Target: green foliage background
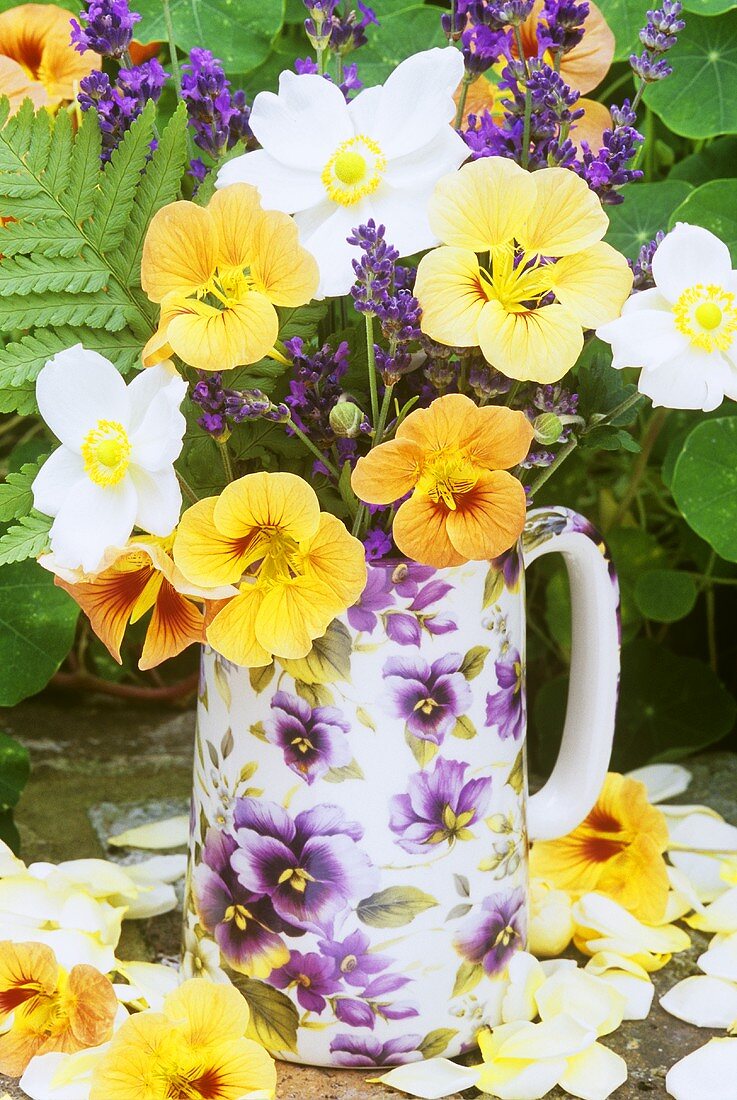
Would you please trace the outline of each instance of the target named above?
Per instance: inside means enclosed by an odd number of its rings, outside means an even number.
[[[0,131],[0,213],[22,219],[3,232],[0,271],[0,411],[10,415],[0,429],[6,479],[0,489],[0,619],[6,624],[0,645],[0,705],[8,706],[42,688],[63,662],[74,638],[77,609],[28,558],[43,548],[49,523],[31,510],[30,484],[52,441],[33,429],[35,376],[51,353],[80,341],[108,356],[126,374],[155,321],[155,310],[140,290],[138,271],[143,235],[154,210],[178,197],[188,150],[185,114],[169,90],[155,111],[145,111],[102,175],[97,171],[99,144],[96,119],[88,113],[76,138],[64,112],[52,123],[24,111]],[[619,768],[680,757],[726,737],[734,727],[737,689],[735,631],[737,568],[737,406],[729,402],[713,414],[652,411],[646,402],[607,427],[588,432],[572,458],[547,483],[535,503],[561,503],[579,509],[600,527],[610,543],[622,586],[623,632],[622,702],[614,764]],[[609,241],[631,258],[658,232],[684,220],[710,228],[728,243],[737,266],[737,4],[726,0],[685,0],[687,26],[671,54],[674,76],[646,91],[639,124],[648,141],[640,162],[645,181],[626,188],[624,204],[610,208]],[[233,83],[249,93],[276,88],[279,72],[311,52],[301,26],[306,12],[300,0],[249,0],[238,8],[229,0],[172,0],[175,41],[182,52],[204,44],[223,60]],[[570,646],[569,601],[563,567],[547,558],[532,570],[529,579],[529,672],[533,758],[541,767],[556,753]],[[379,83],[404,56],[444,42],[440,29],[441,3],[374,0],[381,26],[369,28],[369,44],[355,56],[363,83]],[[612,408],[632,392],[636,377],[612,371],[608,348],[592,339],[570,381],[585,417]],[[635,91],[627,60],[645,20],[647,0],[598,0],[617,38],[616,63],[593,96],[610,105]],[[270,469],[299,464],[278,427],[263,423],[243,427],[232,439],[234,458]],[[122,671],[82,626],[76,631],[93,679],[145,685],[134,669],[138,634],[131,630]],[[213,441],[193,431],[183,473],[202,493],[217,491],[222,483]],[[141,0],[140,41],[166,38],[160,0]],[[283,336],[317,330],[325,311],[321,305],[283,318]],[[250,370],[247,382],[279,395],[279,371],[265,362]],[[341,335],[350,341],[357,390],[363,386],[362,339],[350,327]],[[190,671],[196,656],[190,652],[163,673],[174,680]],[[155,126],[160,140],[152,159],[146,160]],[[322,501],[340,512],[340,497]]]

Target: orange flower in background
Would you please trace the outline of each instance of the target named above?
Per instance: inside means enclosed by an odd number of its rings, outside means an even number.
[[[0,1031],[12,1016],[12,1024],[0,1037],[0,1073],[20,1078],[33,1056],[54,1052],[71,1053],[102,1044],[111,1038],[118,1005],[113,986],[107,978],[93,967],[85,964],[74,966],[68,973],[59,966],[52,949],[41,943],[13,943],[5,941],[0,944]]]
[[[281,212],[262,210],[258,189],[247,184],[234,184],[215,192],[206,209],[187,201],[175,202],[159,210],[149,225],[142,255],[141,284],[151,301],[162,304],[158,330],[143,350],[143,364],[149,367],[176,354],[189,365],[204,370],[220,371],[257,362],[272,350],[280,329],[276,306],[295,307],[307,303],[318,289],[319,271],[314,257],[299,245],[297,226],[291,217]]]
[[[371,504],[390,504],[411,491],[412,496],[399,507],[393,523],[394,541],[401,552],[415,561],[438,568],[460,564],[469,560],[491,560],[510,548],[519,537],[525,521],[526,499],[521,483],[507,471],[525,457],[533,437],[532,427],[523,413],[496,406],[477,407],[468,397],[456,393],[436,399],[427,409],[415,411],[401,423],[395,439],[380,445],[358,461],[350,482],[359,499]]]
[[[15,114],[20,108],[24,100],[28,98],[32,100],[35,110],[50,104],[49,97],[44,87],[30,78],[19,63],[6,56],[0,56],[0,95],[8,97],[10,105],[10,115]]]
[[[191,644],[204,642],[204,613],[195,601],[233,594],[234,590],[206,591],[188,583],[175,565],[169,553],[174,536],[166,539],[140,537],[121,549],[112,550],[101,573],[94,576],[57,569],[51,556],[40,559],[42,564],[56,574],[56,584],[69,593],[89,618],[92,628],[116,661],[121,664],[120,647],[128,624],[136,622],[153,607],[139,666],[142,670],[149,669],[178,654]]]
[[[552,841],[538,841],[533,845],[530,861],[531,874],[545,879],[552,885],[577,897],[592,892],[608,895],[637,918],[647,923],[656,923],[664,917],[669,887],[667,866],[663,857],[668,841],[668,829],[664,814],[647,800],[647,789],[643,783],[616,773],[609,773],[596,804],[584,821],[568,835]]]
[[[51,4],[24,4],[0,13],[0,54],[16,62],[37,89],[31,97],[40,106],[35,97],[41,89],[48,94],[48,103],[53,106],[64,100],[72,100],[76,95],[79,81],[100,65],[100,57],[90,51],[80,54],[71,44],[70,12]],[[0,85],[1,94],[9,94],[4,85]],[[10,74],[4,74],[4,79],[8,79]]]

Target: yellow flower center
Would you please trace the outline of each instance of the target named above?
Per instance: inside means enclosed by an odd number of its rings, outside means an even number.
[[[379,145],[368,136],[359,135],[343,142],[339,145],[323,169],[321,179],[329,198],[340,205],[351,206],[355,204],[378,188],[386,168],[386,159]]]
[[[238,929],[242,932],[246,930],[249,921],[253,920],[253,915],[248,909],[241,905],[236,904],[228,907],[224,914],[224,921],[227,922],[233,921]]]
[[[456,510],[457,504],[456,497],[464,495],[473,489],[478,479],[478,471],[464,452],[456,449],[438,451],[430,454],[423,465],[422,471],[418,480],[418,489],[436,503],[442,501],[451,510]]]
[[[538,257],[531,254],[518,252],[512,240],[491,250],[489,260],[490,271],[480,267],[480,290],[488,300],[497,299],[509,313],[522,313],[536,308],[550,291],[555,263],[542,263]]]
[[[737,305],[734,294],[718,285],[696,284],[683,292],[676,302],[673,308],[675,323],[678,330],[689,338],[692,344],[708,352],[728,350],[732,345],[737,327]]]
[[[303,894],[305,893],[308,883],[315,881],[314,877],[310,875],[307,871],[301,868],[287,868],[280,876],[278,880],[279,885],[283,885],[287,883],[297,892]]]
[[[130,462],[131,444],[126,431],[119,422],[107,420],[99,420],[95,428],[88,432],[82,444],[81,451],[86,473],[94,483],[106,488],[118,484],[126,474]]]
[[[304,754],[314,749],[314,745],[305,737],[298,737],[293,739],[291,743],[298,751]]]

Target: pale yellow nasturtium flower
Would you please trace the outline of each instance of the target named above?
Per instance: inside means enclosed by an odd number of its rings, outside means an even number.
[[[443,245],[426,254],[419,263],[415,292],[423,311],[421,327],[434,341],[451,346],[480,348],[487,361],[510,378],[555,383],[574,365],[583,346],[583,331],[617,318],[632,287],[632,274],[624,257],[602,240],[609,222],[598,198],[581,178],[565,168],[547,168],[531,174],[507,158],[487,157],[464,165],[459,171],[440,180],[430,201],[430,224]]]

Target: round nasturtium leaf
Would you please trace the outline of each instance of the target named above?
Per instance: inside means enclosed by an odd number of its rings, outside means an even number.
[[[672,214],[683,202],[691,192],[691,185],[682,180],[668,179],[661,182],[630,185],[626,190],[624,203],[609,208],[610,225],[605,238],[607,242],[630,259],[635,259],[641,247],[653,239],[659,230],[666,231]]]
[[[672,492],[677,505],[689,526],[708,543],[725,561],[737,561],[737,417],[724,417],[701,422],[690,433],[676,462],[672,484]]]
[[[368,42],[360,51],[361,78],[367,86],[381,84],[402,60],[415,53],[437,46],[446,46],[447,42],[441,26],[440,9],[417,3],[410,3],[395,7],[396,0],[391,4],[385,4],[378,14],[379,26],[371,26],[367,32]]]
[[[659,569],[645,572],[637,579],[634,592],[636,602],[643,615],[650,620],[663,623],[675,622],[685,617],[693,610],[697,596],[697,589],[693,578],[686,573],[667,569]]]
[[[737,6],[737,0],[683,0],[683,8],[688,13],[694,13],[699,15],[710,16],[719,15],[731,10]]]
[[[639,33],[646,21],[646,12],[647,6],[638,0],[597,0],[597,6],[600,8],[615,36],[616,44],[614,57],[615,61],[627,60],[632,53],[642,48],[639,38]]]
[[[693,190],[673,212],[670,219],[671,228],[676,222],[686,222],[707,228],[727,244],[731,252],[733,263],[737,263],[737,178],[711,181]]]
[[[728,135],[718,138],[699,151],[691,154],[675,164],[669,174],[669,179],[687,180],[695,187],[713,180],[729,179],[737,174],[737,136]]]
[[[690,14],[676,44],[667,57],[674,70],[669,78],[649,86],[644,97],[646,103],[674,133],[690,138],[706,138],[724,134],[737,133],[737,96],[733,93],[737,74],[737,11],[731,11],[716,19]]]

